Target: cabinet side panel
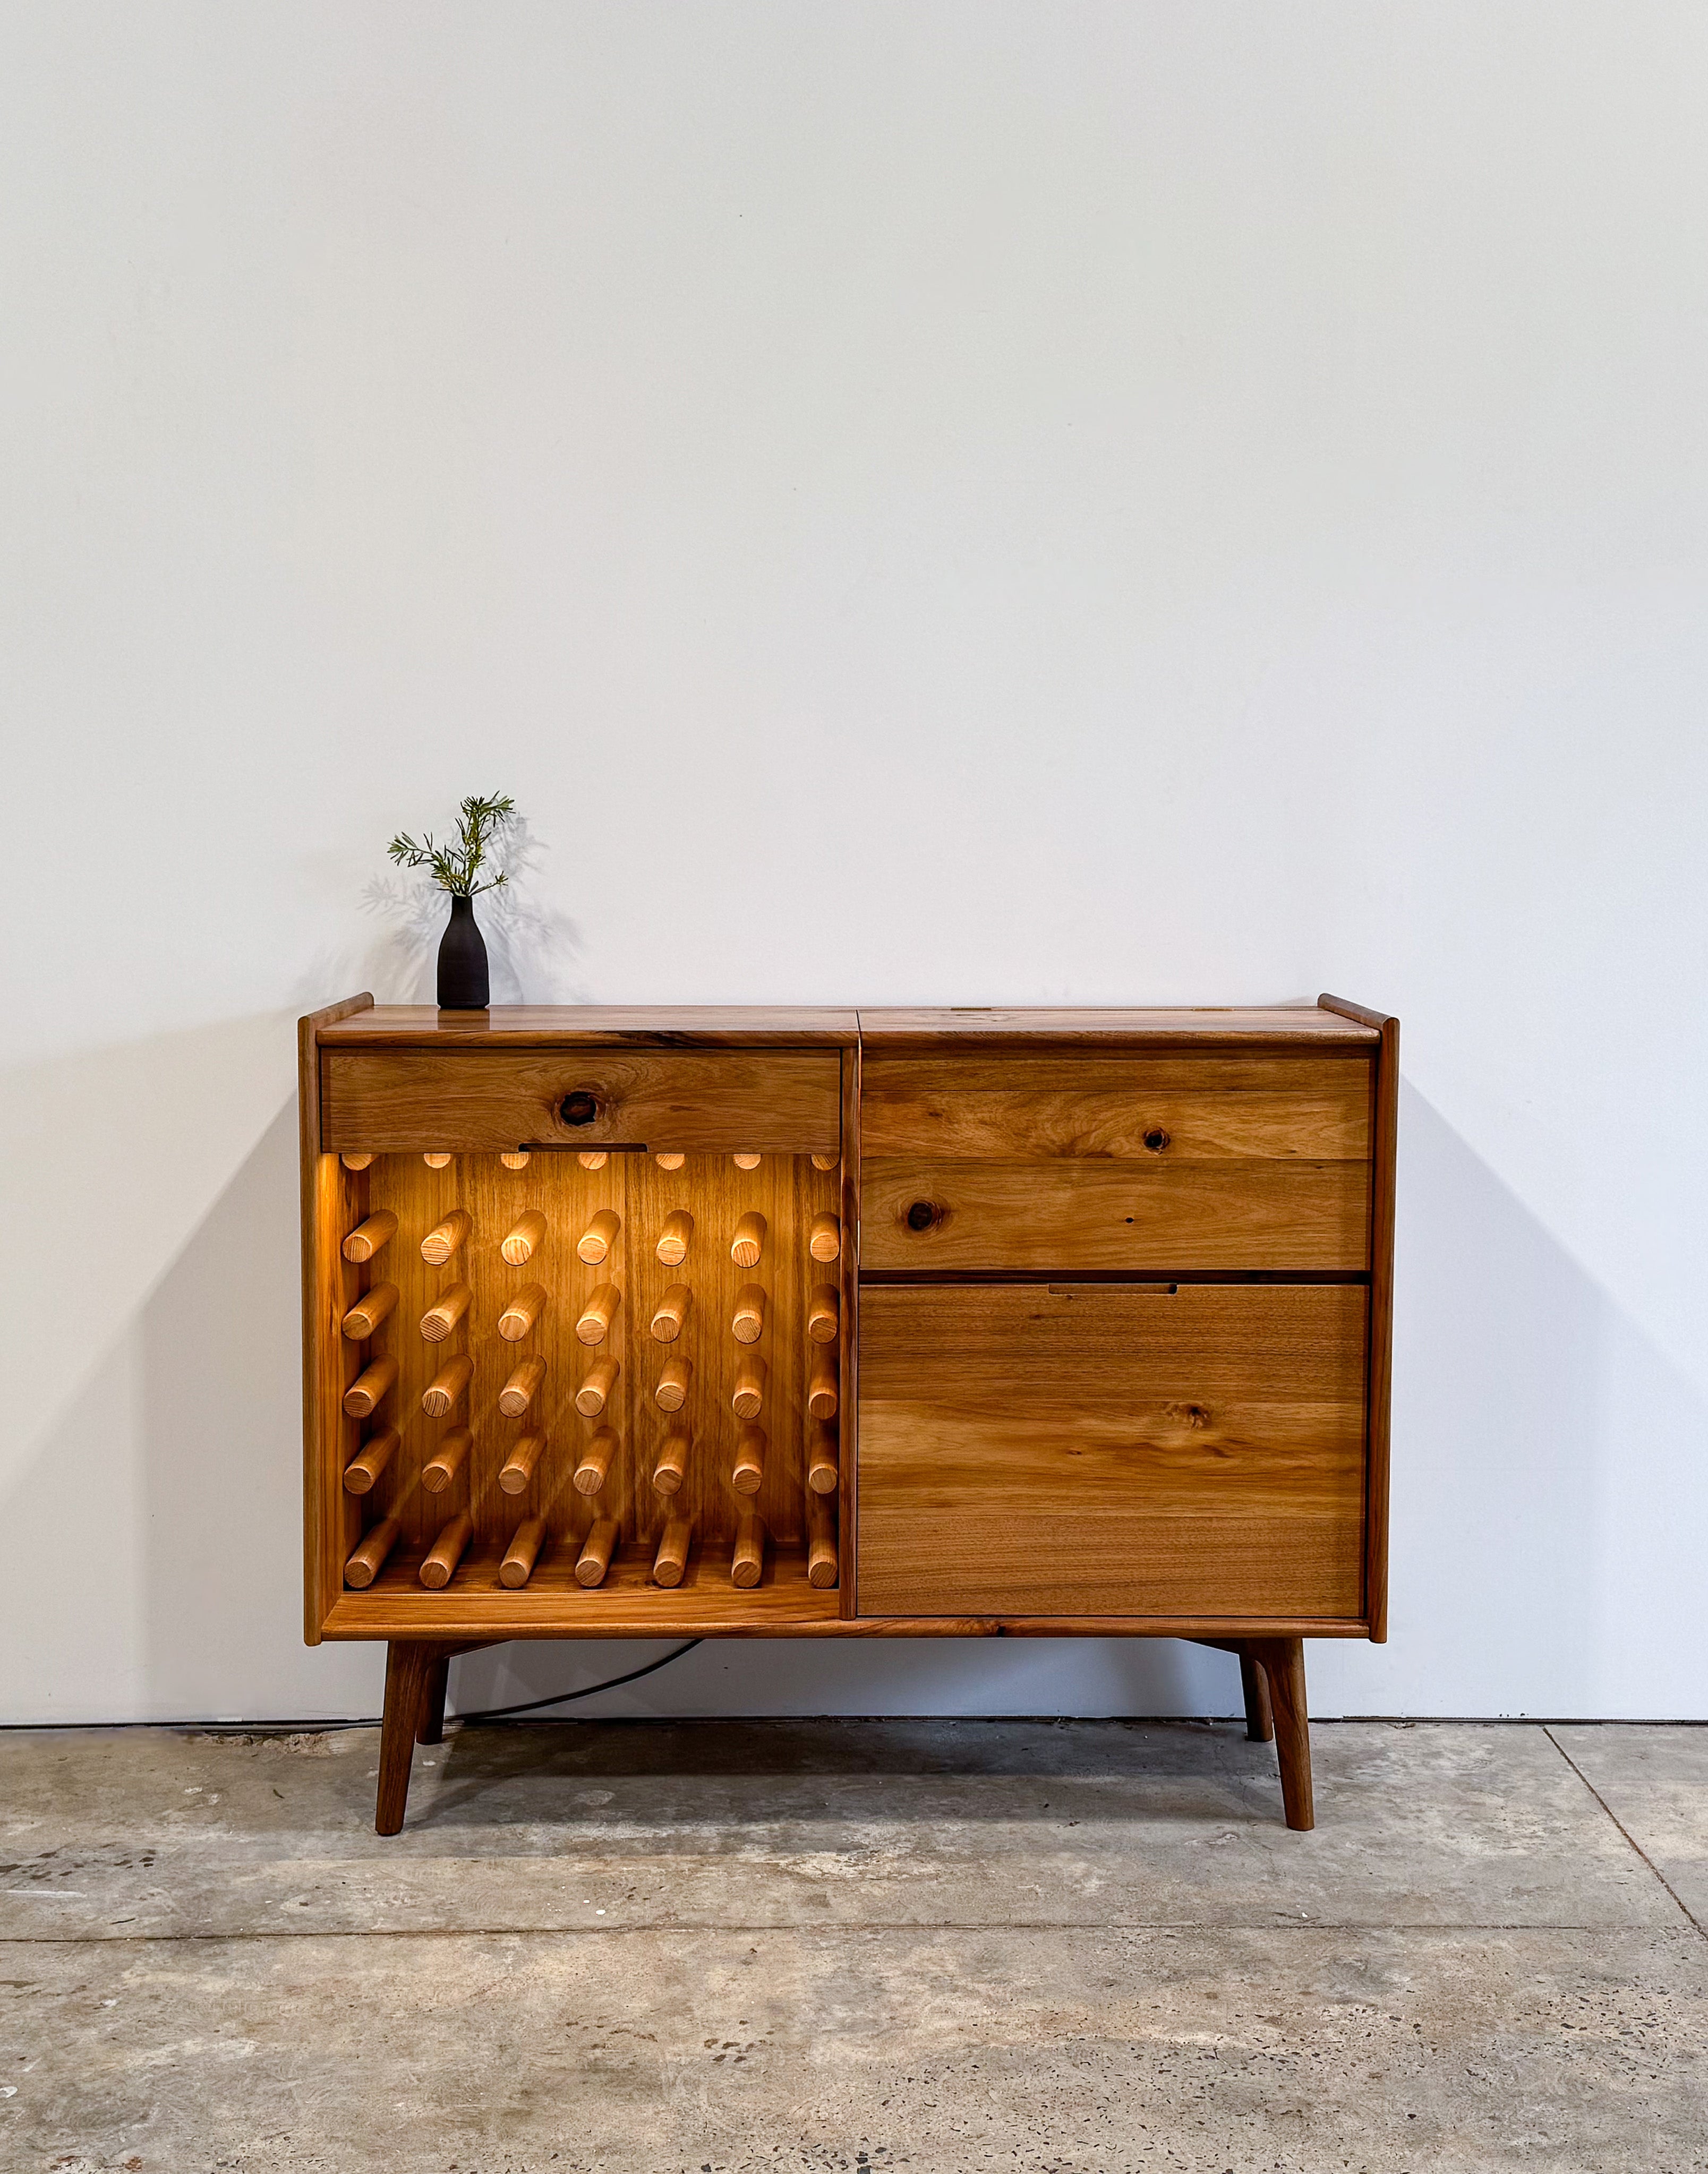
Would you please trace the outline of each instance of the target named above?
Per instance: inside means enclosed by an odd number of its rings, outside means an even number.
[[[359,1515],[342,1492],[342,1472],[359,1431],[342,1411],[342,1394],[355,1371],[338,1329],[343,1312],[356,1294],[357,1279],[339,1253],[343,1236],[359,1219],[366,1184],[343,1170],[337,1157],[322,1153],[318,1030],[372,1007],[372,996],[364,992],[299,1021],[299,1095],[303,1305],[304,1555],[305,1638],[311,1645],[320,1641],[322,1622],[341,1591],[343,1560],[359,1532]]]

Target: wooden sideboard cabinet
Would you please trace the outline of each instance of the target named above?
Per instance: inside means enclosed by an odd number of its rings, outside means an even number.
[[[301,1022],[307,1639],[383,1639],[389,1646],[376,1825],[402,1826],[413,1744],[440,1740],[449,1658],[500,1640],[582,1636],[1178,1636],[1238,1654],[1250,1733],[1276,1741],[1288,1825],[1312,1825],[1302,1640],[1384,1637],[1397,1022],[1327,995],[1314,1008],[1154,1011],[435,1009],[378,1007],[360,995]]]

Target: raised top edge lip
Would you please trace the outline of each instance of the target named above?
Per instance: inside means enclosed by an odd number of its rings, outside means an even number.
[[[1038,1007],[862,1009],[857,1017],[863,1046],[997,1041],[1023,1043],[1051,1040],[1082,1043],[1168,1041],[1243,1045],[1374,1046],[1381,1040],[1379,1029],[1316,1006],[1269,1006],[1102,1008]]]
[[[783,1007],[494,1006],[485,1012],[441,1013],[434,1006],[376,1006],[319,1030],[320,1046],[369,1047],[399,1046],[466,1048],[582,1044],[728,1046],[793,1045],[851,1046],[857,1039],[857,1014],[851,1008]]]
[[[517,1006],[473,1013],[442,1013],[433,1006],[370,1006],[317,1029],[321,1046],[355,1048],[398,1046],[468,1048],[576,1044],[727,1046],[961,1044],[973,1042],[1109,1044],[1179,1043],[1234,1046],[1370,1046],[1381,1041],[1380,1028],[1316,1006],[900,1008]]]

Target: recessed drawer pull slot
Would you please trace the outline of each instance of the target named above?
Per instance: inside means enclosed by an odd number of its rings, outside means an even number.
[[[1047,1286],[1049,1295],[1068,1297],[1088,1295],[1175,1296],[1181,1287],[1174,1282],[1122,1282],[1051,1284]]]

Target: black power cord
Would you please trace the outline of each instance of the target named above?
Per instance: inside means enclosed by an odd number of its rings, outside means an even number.
[[[696,1637],[640,1668],[580,1690],[542,1699],[495,1708],[448,1714],[445,1718],[462,1723],[480,1722],[511,1717],[590,1697],[600,1692],[631,1683],[652,1674],[686,1654],[705,1641]]]

